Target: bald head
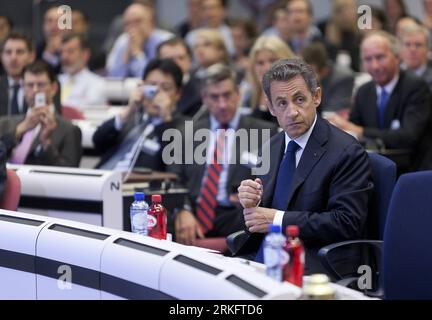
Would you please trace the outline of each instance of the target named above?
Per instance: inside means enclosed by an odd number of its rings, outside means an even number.
[[[125,31],[129,33],[133,32],[137,32],[141,34],[146,38],[147,38],[154,28],[154,11],[151,6],[138,3],[134,3],[127,7],[123,15],[124,19]]]

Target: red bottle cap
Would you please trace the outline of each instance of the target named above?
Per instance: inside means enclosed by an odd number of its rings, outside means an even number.
[[[156,195],[152,195],[152,202],[155,202],[160,203],[161,201],[161,195],[155,194]]]
[[[296,225],[290,225],[288,226],[287,226],[286,230],[286,234],[291,237],[298,237],[299,233],[299,227]]]

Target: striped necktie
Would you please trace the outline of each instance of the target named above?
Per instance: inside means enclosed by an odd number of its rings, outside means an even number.
[[[218,130],[218,133],[211,162],[207,165],[205,177],[201,186],[200,194],[198,198],[196,212],[198,220],[204,234],[213,228],[213,223],[215,216],[215,211],[217,204],[217,199],[220,175],[223,169],[226,127]]]

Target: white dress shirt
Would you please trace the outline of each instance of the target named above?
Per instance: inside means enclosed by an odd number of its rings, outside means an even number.
[[[74,75],[72,75],[66,73],[59,75],[59,80],[63,90],[64,87],[68,85],[69,81],[72,81],[70,93],[66,99],[62,101],[62,105],[80,108],[84,108],[87,106],[97,106],[106,105],[107,101],[105,87],[105,80],[101,77],[85,68]]]

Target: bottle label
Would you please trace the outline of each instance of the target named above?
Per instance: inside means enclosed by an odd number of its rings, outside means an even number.
[[[143,214],[135,214],[132,219],[132,223],[135,228],[138,229],[142,229],[146,228],[146,216]]]
[[[147,224],[148,228],[152,228],[156,226],[157,224],[157,220],[154,216],[150,215],[148,215]]]

